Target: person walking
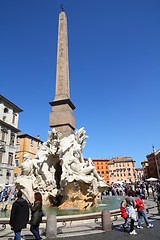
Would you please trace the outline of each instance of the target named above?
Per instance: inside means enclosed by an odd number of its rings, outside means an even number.
[[[125,220],[123,226],[123,227],[125,233],[129,225],[128,220],[128,216],[126,210],[126,200],[125,199],[123,200],[122,201],[120,205],[120,207],[121,217]]]
[[[125,199],[126,201],[126,210],[127,214],[130,219],[130,235],[135,235],[137,234],[134,228],[134,224],[136,220],[136,213],[135,211],[136,203],[134,199],[134,196],[135,194],[133,190],[129,190],[128,193],[128,194]]]
[[[14,231],[15,235],[14,240],[21,240],[21,230],[27,227],[27,224],[29,220],[29,206],[28,202],[24,199],[22,198],[22,194],[23,194],[21,190],[20,189],[17,193],[17,200],[13,203],[11,211],[9,224],[10,224],[12,230]]]
[[[136,205],[138,216],[138,221],[137,228],[139,229],[143,229],[143,225],[142,227],[141,225],[142,220],[143,218],[147,226],[147,228],[152,228],[153,226],[154,225],[150,224],[147,217],[144,208],[145,210],[144,203],[144,199],[143,201],[144,196],[145,195],[141,193],[137,199],[134,201],[136,201]]]
[[[42,206],[42,196],[40,192],[36,192],[34,195],[35,200],[33,204],[34,205],[30,204],[31,214],[31,218],[30,222],[31,226],[30,225],[30,230],[36,239],[36,240],[40,240],[42,239],[39,232],[39,226],[42,220],[43,215]]]

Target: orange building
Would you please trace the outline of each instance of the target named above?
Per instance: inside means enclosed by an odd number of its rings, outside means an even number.
[[[15,178],[21,174],[21,165],[23,161],[25,153],[26,154],[28,154],[28,157],[32,159],[33,158],[35,157],[39,148],[39,146],[44,142],[40,140],[39,137],[34,137],[27,134],[21,134],[17,136],[16,151],[15,163],[14,174]]]
[[[92,159],[94,165],[96,169],[99,174],[104,180],[107,184],[108,183],[110,182],[109,175],[109,170],[108,165],[109,159]]]

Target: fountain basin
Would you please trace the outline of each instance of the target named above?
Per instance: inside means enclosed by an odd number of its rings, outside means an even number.
[[[74,209],[76,208],[70,209],[59,209],[56,207],[51,207],[53,206],[48,207],[44,207],[44,211],[46,212],[46,216],[47,216],[54,213],[58,216],[73,215],[83,214],[92,213],[100,212],[105,209],[109,210],[113,210],[120,209],[120,204],[122,200],[123,198],[124,200],[124,195],[123,197],[119,196],[103,196],[103,198],[101,201],[100,199],[97,201],[98,205],[97,207],[92,207],[89,209],[84,210]],[[4,211],[1,210],[0,213],[0,218],[8,218],[10,215],[10,210]]]

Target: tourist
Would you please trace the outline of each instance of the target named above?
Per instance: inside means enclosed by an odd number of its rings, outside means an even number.
[[[147,226],[147,228],[152,228],[153,226],[154,225],[150,224],[147,218],[144,208],[144,202],[143,197],[144,199],[144,194],[141,193],[137,199],[135,200],[136,202],[137,211],[138,215],[138,223],[137,228],[139,229],[143,229],[143,226],[141,226],[142,218],[143,218]]]
[[[129,190],[128,193],[128,197],[127,195],[125,199],[126,201],[126,210],[127,214],[130,219],[130,235],[135,235],[137,234],[134,228],[134,224],[136,220],[136,213],[135,211],[136,203],[134,199],[134,196],[135,194],[133,190]]]
[[[30,230],[36,239],[37,240],[41,240],[42,238],[40,236],[39,230],[39,226],[42,220],[43,215],[42,206],[42,196],[40,192],[36,192],[34,195],[35,200],[33,204],[34,205],[30,204],[31,214],[31,218],[30,223],[31,225]]]
[[[22,197],[22,192],[20,189],[17,193],[17,200],[13,203],[11,211],[10,219],[9,223],[11,227],[15,234],[14,240],[20,240],[21,238],[21,231],[22,229],[27,227],[27,225],[29,218],[29,206],[28,202],[24,199]]]
[[[126,210],[126,200],[125,199],[123,200],[122,201],[120,205],[120,207],[121,217],[124,218],[125,221],[123,225],[124,232],[126,232],[127,229],[129,225],[128,220],[128,216]]]

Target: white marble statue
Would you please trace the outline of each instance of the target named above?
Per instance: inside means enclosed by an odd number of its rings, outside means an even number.
[[[107,186],[97,172],[91,159],[84,160],[82,152],[84,147],[86,143],[85,141],[88,137],[86,135],[86,131],[82,128],[75,131],[75,134],[72,134],[67,137],[62,138],[62,134],[54,129],[48,132],[49,133],[48,140],[41,145],[39,151],[34,159],[30,159],[26,153],[24,156],[24,161],[21,166],[22,171],[21,176],[17,179],[16,183],[23,191],[25,196],[31,201],[35,191],[39,191],[43,194],[44,204],[49,202],[53,205],[57,204],[61,206],[61,208],[69,207],[71,205],[75,205],[82,209],[95,205],[95,201],[96,197],[102,189],[107,188]]]

